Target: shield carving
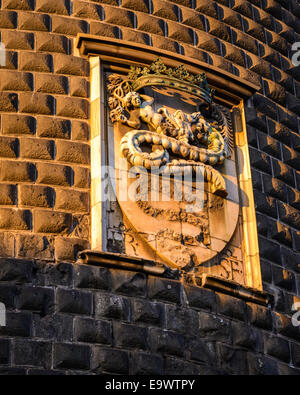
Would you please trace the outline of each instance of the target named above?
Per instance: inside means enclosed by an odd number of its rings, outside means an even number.
[[[115,192],[126,222],[138,238],[137,255],[164,263],[173,268],[188,272],[210,266],[236,235],[239,216],[239,196],[231,119],[229,110],[213,102],[214,92],[208,85],[204,74],[190,75],[183,66],[172,68],[166,67],[159,59],[150,66],[144,68],[132,67],[127,77],[110,73],[107,83],[107,89],[109,96],[110,120],[108,129],[109,139],[110,163],[114,169],[113,184]]]

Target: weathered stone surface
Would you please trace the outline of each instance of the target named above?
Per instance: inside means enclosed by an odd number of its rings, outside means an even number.
[[[54,100],[53,96],[44,94],[36,93],[30,94],[32,93],[22,93],[19,97],[19,111],[25,113],[52,115],[54,112]]]
[[[219,341],[231,344],[231,324],[229,320],[226,320],[214,314],[210,314],[202,312],[199,315],[199,334],[201,338],[205,338],[208,341]]]
[[[20,365],[28,365],[40,367],[45,368],[51,368],[51,363],[52,343],[48,342],[21,340],[15,340],[14,355],[14,360],[15,364]]]
[[[168,356],[166,356],[165,359],[165,374],[168,375],[208,375],[217,374],[217,370],[213,368],[208,367],[189,362],[187,362],[181,359]]]
[[[140,13],[137,13],[137,29],[145,32],[152,33],[158,35],[164,35],[166,27],[165,28],[165,23],[162,19],[158,18],[155,18],[149,15],[145,15]]]
[[[82,20],[73,20],[68,18],[56,16],[52,16],[52,30],[53,32],[63,34],[75,36],[79,33],[87,33],[88,28],[88,24],[86,21]]]
[[[50,13],[59,14],[68,15],[69,7],[69,1],[59,0],[58,1],[54,0],[47,1],[45,0],[37,0],[36,3],[36,11],[47,13],[52,14]]]
[[[295,343],[291,343],[291,349],[293,365],[297,367],[300,367],[300,350],[299,345]]]
[[[300,215],[299,211],[288,205],[282,202],[279,202],[279,217],[281,221],[294,227],[295,228],[300,229]]]
[[[72,124],[72,140],[80,140],[85,141],[89,140],[90,130],[89,132],[89,127],[88,123],[80,121],[73,121]]]
[[[148,354],[149,353],[144,353],[138,352],[140,353],[134,353],[132,361],[132,367],[131,374],[138,375],[161,375],[163,371],[163,359],[161,356]]]
[[[230,297],[232,296],[219,294],[217,295],[218,305],[218,310],[220,313],[230,317],[240,319],[240,320],[244,320],[245,318],[245,314],[246,306],[244,302],[236,298]]]
[[[2,115],[2,121],[1,130],[2,134],[7,135],[13,134],[12,135],[26,134],[30,135],[35,133],[35,129],[36,121],[34,117],[22,115],[18,115],[4,114],[6,115]]]
[[[297,340],[299,339],[300,327],[292,325],[291,319],[290,317],[283,314],[277,313],[273,313],[273,315],[274,325],[278,333],[284,336]]]
[[[95,22],[92,21],[90,24],[90,28],[91,34],[96,35],[98,35],[108,37],[117,38],[121,36],[121,29],[118,27],[110,24]]]
[[[46,210],[40,210],[38,209],[34,211],[33,224],[34,231],[40,233],[62,233],[67,231],[71,228],[72,222],[72,218],[71,214],[61,212],[57,212]]]
[[[50,25],[50,19],[49,15],[36,13],[37,14],[29,14],[25,12],[19,12],[18,17],[19,27],[21,30],[38,31],[49,31]]]
[[[83,250],[88,249],[89,245],[89,241],[76,238],[69,238],[57,237],[55,240],[55,256],[57,260],[68,261],[72,261],[77,258],[78,253]]]
[[[103,18],[105,22],[121,26],[132,27],[134,27],[134,13],[118,7],[112,7],[107,5],[103,5],[104,18]]]
[[[183,8],[181,9],[182,17],[182,23],[189,26],[196,28],[196,29],[205,30],[205,18],[202,14],[198,13],[193,10],[187,8]]]
[[[263,338],[260,331],[252,327],[239,322],[232,322],[232,331],[233,345],[235,346],[247,348],[247,349],[260,352],[263,351]]]
[[[267,354],[286,362],[290,362],[290,351],[289,344],[286,340],[279,338],[275,336],[266,336],[264,340],[265,347],[266,351]]]
[[[274,221],[268,223],[270,224],[270,228],[269,233],[272,238],[286,245],[291,247],[292,245],[292,235],[289,228],[278,221],[274,222]]]
[[[168,22],[167,27],[168,25],[168,37],[173,38],[171,39],[177,40],[184,43],[190,44],[194,44],[194,37],[193,30],[185,26],[179,25],[178,23],[174,22]]]
[[[17,49],[30,50],[34,49],[34,35],[31,33],[15,31],[5,31],[5,29],[2,33],[2,38],[1,36],[2,41],[7,49]]]
[[[1,336],[7,336],[18,337],[29,338],[32,334],[32,313],[28,312],[23,312],[19,313],[13,312],[6,312],[6,326],[0,328],[0,332]]]
[[[68,139],[70,136],[71,127],[71,123],[70,120],[65,119],[40,116],[38,116],[37,119],[37,134],[39,137],[58,138],[64,138]]]
[[[55,148],[55,144],[52,140],[29,138],[22,138],[20,141],[20,157],[26,159],[52,160],[54,157]]]
[[[55,208],[58,210],[62,209],[70,211],[74,213],[80,212],[81,213],[87,213],[89,209],[89,197],[88,193],[74,190],[70,189],[56,189],[56,195]]]
[[[93,349],[93,367],[96,371],[113,373],[124,374],[129,374],[129,364],[128,351],[117,350],[113,350],[110,348],[106,348],[95,346]]]
[[[1,41],[6,45],[6,64],[0,66],[0,134],[0,259],[0,300],[7,308],[7,326],[0,328],[0,374],[40,375],[45,374],[176,374],[265,374],[300,375],[299,348],[299,329],[291,325],[292,304],[299,301],[300,283],[299,253],[300,247],[299,203],[300,169],[299,106],[300,82],[299,68],[292,66],[290,46],[300,38],[300,7],[295,0],[196,0],[156,1],[133,0],[75,1],[63,0],[2,0],[0,14]],[[205,289],[162,278],[74,263],[79,251],[89,248],[89,206],[90,166],[89,162],[90,76],[89,61],[75,50],[74,39],[79,32],[148,45],[157,50],[166,50],[207,63],[259,86],[259,91],[245,105],[248,139],[257,217],[263,288],[274,295],[274,304],[268,308],[247,303],[246,318],[244,301]],[[57,294],[59,312],[54,311],[54,287]],[[120,220],[114,227],[123,226]]]
[[[15,250],[14,246],[15,240],[13,233],[5,232],[1,232],[0,237],[0,257],[9,257],[14,256],[14,252]]]
[[[44,163],[37,163],[37,182],[43,184],[69,186],[71,185],[72,176],[73,172],[71,167],[67,166],[54,164]]]
[[[53,239],[49,238],[45,236],[33,235],[24,234],[22,235],[17,235],[16,240],[16,253],[19,258],[38,258],[48,260],[54,260],[54,250]]]
[[[196,6],[195,8],[196,10],[205,14],[216,18],[217,16],[217,6],[215,2],[211,0],[210,0],[206,2],[205,3],[200,0],[196,0]]]
[[[270,216],[270,217],[277,218],[277,204],[276,200],[272,197],[262,193],[257,190],[254,190],[255,207],[258,212],[264,213]]]
[[[130,305],[130,301],[126,298],[120,296],[114,295],[109,295],[100,293],[95,295],[95,316],[99,318],[103,317],[108,318],[113,318],[122,320],[129,321],[130,313],[131,309]]]
[[[2,70],[1,72],[0,70],[0,89],[3,91],[29,91],[33,90],[33,78],[32,74],[23,72],[6,71]]]
[[[18,156],[19,146],[19,140],[14,138],[8,137],[0,137],[0,156],[3,157],[11,158],[15,158]]]
[[[198,313],[192,310],[181,309],[180,307],[174,306],[167,306],[166,311],[166,328],[177,332],[183,335],[190,331],[191,336],[197,336],[199,331],[199,318]]]
[[[51,263],[46,263],[42,261],[36,261],[34,267],[34,273],[33,284],[41,286],[58,286],[71,287],[73,280],[73,268],[72,264],[62,262],[55,265]]]
[[[108,290],[110,289],[111,280],[110,271],[105,268],[101,268],[85,266],[76,266],[75,269],[74,278],[75,286],[79,288],[90,288]]]
[[[134,0],[123,0],[122,3],[122,7],[130,9],[135,11],[139,11],[147,13],[151,10],[149,10],[149,5],[147,1],[147,0],[138,1]],[[104,2],[109,3],[110,3],[114,5],[118,5],[118,2],[114,0],[109,0]]]
[[[75,96],[87,98],[89,95],[89,85],[87,80],[83,78],[77,77],[73,77],[70,81],[70,92],[72,96]]]
[[[6,230],[10,229],[17,230],[30,230],[31,226],[31,215],[30,211],[26,210],[15,209],[5,208],[0,208],[0,229]]]
[[[102,7],[96,4],[83,2],[84,1],[74,1],[74,5],[73,12],[74,16],[87,19],[101,20],[102,13],[103,11]]]
[[[142,300],[135,300],[133,304],[132,318],[134,322],[140,323],[144,323],[153,325],[162,326],[164,321],[164,309],[162,303],[153,303],[148,301]]]
[[[89,145],[81,143],[70,142],[66,141],[62,141],[58,146],[57,148],[56,155],[56,159],[63,162],[68,162],[84,164],[89,164]]]
[[[24,283],[32,281],[32,277],[33,265],[32,261],[17,260],[13,259],[9,259],[1,258],[0,263],[1,263],[0,268],[0,281],[13,281],[17,283]]]
[[[165,353],[178,356],[183,356],[184,339],[183,336],[171,331],[162,330],[158,328],[149,328],[149,335],[151,346],[151,350],[156,353]]]
[[[54,345],[54,365],[56,368],[60,368],[85,369],[89,369],[90,367],[91,352],[90,347],[82,345],[78,345],[63,343],[59,343]]]
[[[268,176],[264,174],[263,176],[263,180],[264,188],[265,192],[270,195],[283,201],[286,201],[287,197],[287,187],[285,183],[275,178],[271,178]]]
[[[256,150],[257,149],[249,148],[250,158],[251,156],[251,162],[254,167],[264,172],[271,174],[272,169],[271,166],[271,161],[269,156]]]
[[[267,308],[262,306],[256,305],[252,303],[247,303],[248,311],[248,315],[250,323],[255,325],[255,326],[267,329],[271,329],[272,327],[272,315],[270,309]]]
[[[62,94],[67,94],[68,92],[68,79],[65,77],[61,76],[57,76],[46,74],[37,74],[35,78],[35,88],[37,92],[51,93]]]
[[[195,308],[203,309],[214,310],[216,305],[216,298],[215,293],[209,290],[204,289],[200,289],[197,287],[189,286],[185,286],[184,288],[186,296],[187,296],[188,303],[190,307]]]
[[[87,76],[89,72],[89,63],[84,59],[73,56],[70,56],[62,54],[54,54],[53,57],[53,65],[55,73],[60,74],[74,75],[83,76]],[[86,4],[88,3],[83,3]]]
[[[149,297],[153,299],[162,300],[174,303],[180,304],[181,300],[181,284],[175,281],[168,280],[154,277],[148,277],[148,293]]]
[[[0,342],[0,363],[3,364],[7,364],[9,363],[10,347],[10,341],[7,339],[1,339]]]
[[[84,99],[74,98],[58,97],[57,100],[57,108],[56,112],[59,116],[75,118],[87,119],[89,115],[89,109],[88,102]]]
[[[293,272],[273,266],[273,278],[274,284],[281,287],[293,292],[296,292],[296,289],[295,276]]]
[[[247,360],[248,358],[249,374],[252,375],[278,375],[279,371],[278,370],[278,362],[275,360],[268,357],[263,356],[251,353],[248,353]]]
[[[74,327],[74,337],[76,341],[83,342],[92,343],[111,344],[112,340],[112,332],[111,323],[108,321],[89,319],[76,317]]]
[[[148,328],[135,325],[123,323],[115,323],[113,327],[113,331],[114,339],[116,346],[123,348],[127,348],[131,349],[131,348],[144,350],[147,349],[148,344],[147,343]]]
[[[7,112],[16,112],[17,108],[18,95],[13,93],[1,92],[0,95],[0,111]]]
[[[79,314],[90,315],[92,312],[92,294],[87,292],[81,291],[70,290],[58,289],[56,295],[56,299],[58,311]]]
[[[58,314],[42,316],[39,314],[33,314],[33,328],[34,336],[45,339],[49,339],[57,341],[73,341],[73,316],[64,314]]]
[[[130,41],[146,45],[150,45],[151,39],[149,34],[140,32],[137,31],[129,28],[123,27],[121,29],[121,34],[125,41]]]
[[[140,297],[146,296],[146,278],[144,274],[140,273],[136,273],[128,271],[120,271],[122,270],[116,272],[114,271],[111,272],[112,283],[112,287],[115,292],[120,293],[131,296]]]
[[[81,188],[88,188],[90,185],[90,171],[88,168],[84,167],[75,166],[73,167],[74,171],[74,187]]]
[[[42,316],[53,313],[54,309],[54,289],[48,288],[27,286],[21,288],[16,299],[16,308],[23,310],[27,310],[39,312]]]
[[[38,51],[60,53],[64,54],[68,54],[69,42],[69,40],[65,37],[61,35],[52,34],[49,38],[49,34],[45,33],[39,33],[41,32],[37,33],[36,34],[36,43],[37,49]]]
[[[19,201],[21,205],[25,206],[52,207],[54,200],[54,190],[49,187],[30,185],[21,185],[19,189]]]
[[[248,367],[247,354],[244,350],[235,349],[229,346],[221,344],[218,344],[218,359],[219,357],[221,367],[231,374],[246,375],[248,374]]]
[[[215,343],[211,342],[204,341],[203,339],[191,338],[189,342],[190,358],[195,361],[203,363],[207,365],[212,366],[216,364],[216,350]]]

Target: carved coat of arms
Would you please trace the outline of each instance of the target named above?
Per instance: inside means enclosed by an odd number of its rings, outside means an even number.
[[[236,235],[239,213],[239,202],[234,147],[230,111],[213,101],[214,92],[208,85],[205,74],[193,75],[187,72],[183,66],[172,68],[166,66],[159,59],[147,68],[132,67],[128,75],[109,74],[107,86],[111,125],[110,133],[114,133],[114,164],[119,172],[117,178],[119,183],[129,174],[131,168],[141,168],[146,176],[146,188],[139,187],[137,199],[121,199],[117,187],[116,192],[119,203],[125,217],[139,236],[140,243],[144,244],[145,249],[150,249],[158,260],[172,267],[188,272],[215,265],[230,242]],[[117,163],[119,158],[127,161],[128,168],[123,173]],[[132,188],[130,180],[126,188]],[[168,180],[169,190],[164,187]]]

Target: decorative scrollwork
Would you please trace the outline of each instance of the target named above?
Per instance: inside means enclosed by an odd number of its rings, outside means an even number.
[[[211,183],[213,193],[218,194],[224,197],[227,195],[224,179],[219,172],[211,166],[220,165],[231,155],[233,145],[231,120],[222,107],[211,103],[214,91],[208,86],[205,74],[191,75],[182,65],[175,68],[169,68],[159,59],[151,65],[143,68],[131,67],[128,77],[124,79],[115,74],[109,76],[107,88],[110,95],[109,99],[110,117],[113,123],[119,122],[131,128],[121,140],[121,151],[131,164],[137,166],[143,166],[149,170],[152,166],[160,167],[165,166],[165,172],[173,171],[177,169],[181,170],[183,166],[189,165],[196,171],[198,166],[204,167],[204,176],[206,181]],[[195,85],[199,91],[199,97],[206,98],[208,110],[195,112],[191,114],[178,110],[171,114],[166,107],[162,107],[155,111],[153,106],[154,98],[136,92],[144,86],[158,84],[168,86],[172,83],[183,90],[192,92]],[[145,143],[154,147],[153,152],[145,152],[140,147]],[[142,123],[147,124],[150,130],[140,130]],[[178,158],[170,160],[170,154]],[[179,80],[181,85],[176,84]]]

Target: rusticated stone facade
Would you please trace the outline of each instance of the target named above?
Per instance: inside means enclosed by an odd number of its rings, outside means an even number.
[[[300,70],[291,63],[291,45],[300,40],[300,6],[296,0],[176,0],[113,0],[97,1],[43,0],[2,0],[0,14],[1,41],[6,47],[6,64],[0,68],[0,103],[1,123],[0,146],[0,299],[7,307],[7,326],[0,328],[0,373],[26,374],[121,373],[183,374],[300,374],[300,328],[291,325],[292,304],[300,301],[300,163],[299,158]],[[185,287],[177,281],[148,276],[136,273],[74,264],[78,251],[89,248],[90,234],[89,153],[90,92],[88,59],[79,56],[74,44],[77,33],[86,33],[144,44],[200,60],[259,85],[261,89],[246,104],[247,129],[258,227],[263,287],[275,296],[273,306],[263,307],[197,287]]]
[[[299,370],[289,366],[292,358],[294,366],[299,366],[299,332],[287,317],[270,309],[226,295],[192,286],[183,286],[177,281],[127,271],[62,263],[55,266],[27,261],[6,260],[2,262],[0,269],[1,282],[0,295],[8,308],[7,325],[1,329],[0,347],[1,374],[98,374],[102,373],[121,374],[256,374],[298,374]]]

